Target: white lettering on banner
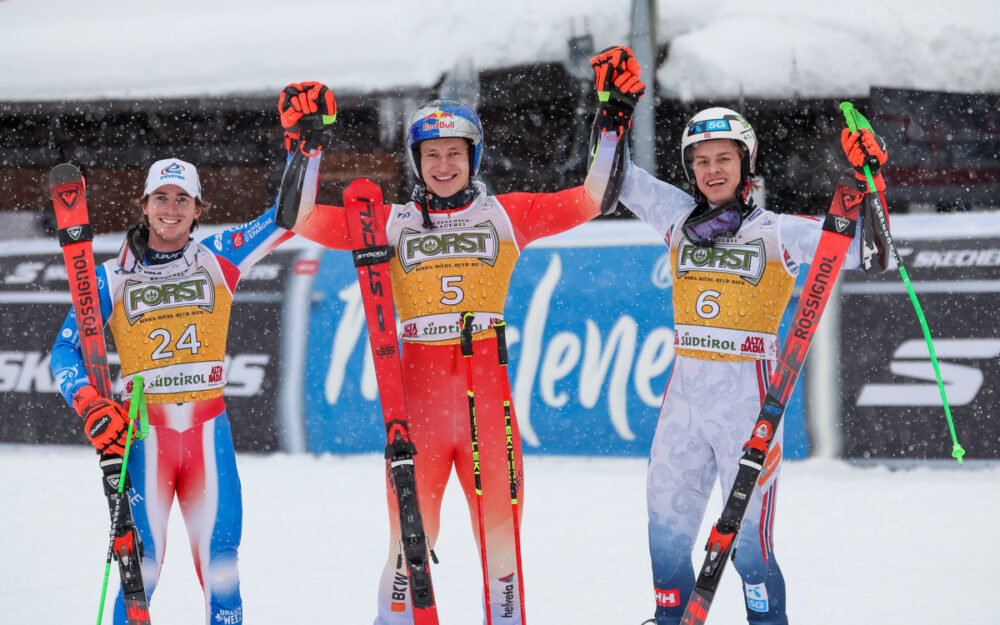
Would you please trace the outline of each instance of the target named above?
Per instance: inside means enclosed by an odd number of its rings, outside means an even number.
[[[338,298],[344,302],[344,310],[337,327],[330,353],[330,359],[324,386],[324,397],[329,405],[337,404],[346,374],[347,362],[361,338],[365,322],[365,316],[358,283],[355,281],[338,292]],[[372,401],[377,397],[377,383],[375,379],[374,366],[369,342],[365,340],[365,351],[360,388],[362,396],[367,400]]]
[[[921,339],[911,339],[903,342],[896,350],[890,363],[890,372],[895,375],[931,382],[927,384],[904,383],[894,384],[865,384],[860,391],[856,405],[861,406],[940,406],[942,401],[926,342]],[[984,373],[977,367],[940,362],[943,358],[960,359],[991,359],[1000,355],[1000,339],[970,338],[966,339],[940,339],[934,341],[935,352],[939,360],[939,368],[950,406],[961,406],[972,402],[983,385]],[[920,360],[897,360],[903,358]]]
[[[555,383],[564,378],[574,369],[579,361],[581,353],[580,341],[576,335],[570,332],[559,332],[550,341],[544,358],[539,376],[539,387],[540,395],[547,405],[557,409],[562,407],[569,401],[569,394],[564,391],[558,393],[555,389]]]
[[[543,357],[543,338],[552,296],[561,276],[561,257],[554,253],[531,298],[524,323],[524,332],[514,387],[514,398],[521,434],[527,444],[534,447],[540,446],[540,441],[531,423],[531,399],[537,374],[540,394],[546,405],[555,408],[563,407],[568,401],[567,393],[556,391],[555,384],[569,375],[583,356],[579,380],[579,401],[585,408],[593,408],[599,398],[612,361],[617,353],[608,391],[608,406],[611,423],[622,440],[635,440],[635,435],[629,426],[627,408],[627,388],[637,344],[637,325],[634,319],[626,315],[621,316],[611,330],[605,347],[596,324],[590,319],[586,320],[586,338],[582,347],[579,336],[571,332],[560,332],[550,341]],[[671,328],[654,327],[640,349],[634,376],[637,392],[647,406],[659,407],[663,392],[653,393],[650,381],[665,372],[672,362],[673,350],[673,332]]]
[[[674,334],[670,328],[658,327],[651,331],[641,347],[635,366],[634,381],[635,388],[641,400],[648,406],[659,406],[662,401],[664,390],[654,391],[651,384],[652,380],[665,372],[670,366],[673,360],[674,352],[673,346]]]
[[[22,352],[18,351],[5,351],[0,353],[0,392],[16,392],[20,393],[41,392],[54,392],[58,389],[51,375],[49,363],[49,354],[45,352],[35,351]]]
[[[607,347],[603,348],[599,329],[591,319],[586,319],[586,340],[583,365],[581,369],[579,387],[581,404],[587,408],[592,408],[596,405],[613,358],[617,355],[608,391],[608,402],[612,424],[623,439],[634,440],[635,436],[628,423],[626,392],[629,375],[634,357],[637,339],[637,324],[631,316],[621,316],[609,333]]]
[[[579,367],[577,399],[582,407],[589,409],[596,407],[608,379],[607,402],[611,425],[624,441],[637,438],[629,425],[627,399],[630,377],[643,404],[655,408],[661,404],[663,390],[653,391],[652,380],[666,372],[673,359],[673,328],[659,326],[651,328],[643,343],[638,345],[638,324],[630,315],[620,315],[605,338],[594,320],[585,318],[585,337],[571,331],[559,331],[548,342],[544,340],[552,296],[561,279],[561,257],[555,252],[531,295],[522,331],[509,325],[507,332],[508,346],[521,343],[516,372],[511,371],[514,400],[521,436],[528,445],[537,447],[542,444],[531,422],[531,404],[537,381],[539,397],[549,408],[562,408],[571,402],[571,392],[558,387]],[[365,317],[356,280],[338,292],[338,297],[344,304],[330,348],[330,358],[324,386],[324,397],[328,405],[335,405],[339,400],[348,371],[348,362],[361,341],[365,350],[360,383],[362,399],[374,402],[377,398],[377,386],[370,346],[367,341],[362,341]]]
[[[52,377],[50,367],[50,354],[46,352],[30,351],[2,351],[0,355],[0,392],[37,393],[59,392],[58,384]],[[267,354],[238,354],[234,356],[226,356],[224,367],[228,381],[224,392],[225,396],[256,396],[261,392],[266,373],[265,367],[270,363],[271,356]],[[124,386],[119,372],[113,384],[116,395],[120,394]],[[108,355],[109,366],[117,367],[120,361],[117,353],[111,351]]]
[[[226,371],[225,375],[227,383],[224,389],[224,395],[246,397],[256,396],[261,392],[266,373],[266,367],[269,363],[271,358],[270,354],[239,354],[231,357],[226,356],[224,366]]]
[[[536,287],[530,301],[526,316],[520,354],[514,386],[514,402],[520,433],[523,439],[532,447],[540,447],[540,440],[531,424],[531,395],[542,351],[542,339],[549,309],[551,297],[561,275],[561,260],[558,254],[553,254],[548,267]]]
[[[1000,248],[988,248],[986,249],[934,250],[919,250],[914,260],[914,268],[929,267],[937,268],[958,267],[993,267],[1000,266]]]

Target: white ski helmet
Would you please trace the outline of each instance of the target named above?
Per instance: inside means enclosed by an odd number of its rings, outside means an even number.
[[[453,100],[440,99],[424,104],[410,115],[407,125],[406,147],[409,161],[418,179],[423,180],[420,166],[419,143],[428,139],[453,137],[465,139],[469,144],[470,175],[475,176],[478,172],[483,150],[483,128],[477,115],[471,107]]]
[[[722,107],[713,107],[701,111],[693,116],[687,123],[682,136],[681,145],[681,154],[682,166],[686,177],[697,195],[699,195],[691,165],[691,153],[694,145],[700,142],[715,139],[731,139],[741,146],[743,151],[741,169],[743,179],[739,191],[744,197],[750,189],[750,182],[755,172],[758,144],[754,130],[742,115],[731,109]]]

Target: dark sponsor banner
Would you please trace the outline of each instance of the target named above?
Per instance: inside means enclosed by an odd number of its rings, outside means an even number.
[[[842,289],[842,413],[845,456],[853,458],[949,458],[953,449],[940,392],[916,312],[896,269],[876,277],[850,271]],[[1000,430],[994,417],[1000,410],[1000,320],[1000,238],[897,240],[931,333],[959,440],[970,458],[1000,458]]]
[[[51,376],[49,364],[51,346],[71,306],[63,260],[55,243],[32,242],[23,253],[13,253],[9,244],[0,255],[0,304],[4,331],[0,336],[0,399],[5,410],[5,418],[0,419],[0,442],[72,444],[86,442],[80,421],[64,400]],[[228,383],[224,392],[237,449],[262,451],[278,449],[277,408],[279,325],[285,286],[295,255],[280,248],[244,273],[232,309],[225,367]],[[118,355],[108,330],[109,361],[116,390],[122,389]],[[109,240],[102,245],[95,242],[96,262],[104,262],[117,247],[117,243]]]
[[[931,202],[948,209],[961,209],[973,204],[995,206],[1000,189],[1000,94],[970,94],[892,89],[872,89],[868,111],[873,127],[889,144],[891,165],[885,169],[889,201],[898,200]]]

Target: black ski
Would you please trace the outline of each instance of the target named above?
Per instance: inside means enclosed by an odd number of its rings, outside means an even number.
[[[89,381],[104,397],[112,398],[112,387],[107,358],[92,249],[92,235],[87,208],[84,179],[79,169],[71,164],[60,164],[50,172],[50,186],[58,227],[58,238],[63,252],[78,329],[82,357]],[[128,625],[150,625],[147,599],[141,572],[142,545],[132,519],[128,490],[130,486],[127,472],[122,472],[122,457],[101,455],[101,464],[104,475],[102,482],[112,520],[108,562],[114,557],[118,562]]]
[[[839,181],[828,213],[824,222],[822,234],[776,368],[769,381],[768,389],[750,440],[745,444],[737,475],[720,517],[712,529],[706,547],[707,553],[681,620],[681,625],[704,625],[728,559],[734,556],[740,527],[765,461],[772,439],[784,415],[786,404],[793,390],[823,311],[835,284],[847,250],[854,236],[859,208],[863,199],[853,177],[848,174]]]

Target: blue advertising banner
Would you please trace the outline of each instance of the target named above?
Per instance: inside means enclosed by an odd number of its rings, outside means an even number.
[[[667,246],[641,223],[597,222],[537,243],[523,250],[513,277],[505,306],[511,359],[510,374],[515,408],[526,453],[637,456],[647,456],[673,357],[673,321],[670,303],[670,278]],[[352,453],[380,451],[384,448],[384,430],[356,275],[350,253],[324,250],[320,258],[311,295],[304,391],[307,447],[312,452]],[[786,411],[785,458],[804,458],[808,453],[800,383]],[[786,326],[798,300],[794,296],[783,321]]]

